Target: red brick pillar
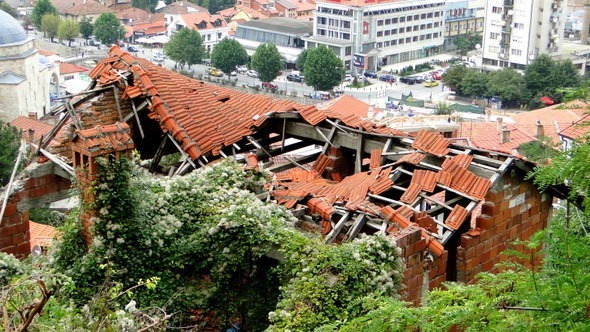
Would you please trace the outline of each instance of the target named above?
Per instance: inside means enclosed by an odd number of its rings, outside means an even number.
[[[90,245],[92,238],[92,227],[94,224],[94,219],[98,214],[93,209],[89,208],[89,204],[93,202],[94,198],[92,191],[93,182],[98,178],[99,170],[99,166],[96,159],[103,156],[112,155],[117,159],[121,157],[129,157],[134,147],[129,126],[125,123],[116,123],[112,125],[98,126],[92,129],[82,130],[76,131],[76,135],[73,141],[72,149],[74,165],[83,203],[83,208],[81,212],[80,217],[83,227],[83,233],[85,244]]]

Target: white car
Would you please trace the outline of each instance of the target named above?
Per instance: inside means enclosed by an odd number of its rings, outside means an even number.
[[[236,66],[236,71],[241,74],[243,74],[247,72],[248,70],[247,66],[243,65],[239,66]]]
[[[343,77],[343,82],[349,82],[353,81],[353,76],[350,74],[346,74],[344,78]]]
[[[246,75],[250,77],[255,77],[256,79],[259,75],[257,71],[253,70],[248,70],[246,73]]]

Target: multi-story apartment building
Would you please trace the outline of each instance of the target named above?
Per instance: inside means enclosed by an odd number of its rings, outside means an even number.
[[[566,0],[487,0],[485,6],[485,14],[486,18],[482,45],[483,59],[483,65],[489,67],[511,67],[522,70],[540,54],[547,54],[554,56],[560,53],[562,46],[562,39],[565,23],[565,15]]]
[[[446,52],[453,51],[457,48],[455,43],[456,39],[462,36],[473,35],[477,35],[478,34],[483,37],[484,25],[484,0],[447,0],[445,10],[445,24],[444,45],[443,50]]]
[[[314,13],[314,30],[311,36],[302,38],[306,43],[306,48],[312,48],[322,44],[331,48],[345,63],[346,69],[374,69],[382,65],[398,63],[430,56],[441,53],[444,40],[444,18],[445,2],[441,0],[322,0],[316,2],[316,9]]]

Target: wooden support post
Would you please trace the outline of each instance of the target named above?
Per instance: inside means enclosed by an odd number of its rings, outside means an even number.
[[[164,152],[168,137],[167,135],[164,135],[160,144],[154,156],[150,165],[149,172],[153,173],[155,171],[161,160],[163,152]]]
[[[333,138],[336,132],[337,128],[336,126],[332,126],[332,128],[329,133],[327,137],[322,133],[322,135],[321,135],[326,141],[323,148],[322,149],[322,153],[325,154],[327,153],[329,147],[332,146],[336,146],[330,142]],[[317,131],[319,131],[321,134],[321,130],[319,130],[319,128],[315,127]],[[336,123],[340,122],[339,121],[338,119]]]
[[[391,146],[392,142],[392,138],[388,138],[382,150],[382,155],[380,165],[384,165],[386,163],[387,159],[387,156],[383,154],[386,153],[387,153]]]
[[[366,220],[366,214],[363,213],[358,215],[353,224],[347,233],[347,241],[349,241],[357,237],[358,234],[360,230],[364,225]]]
[[[122,122],[123,122],[123,118],[122,111],[120,107],[118,91],[116,85],[114,85],[112,86],[116,104],[117,109],[119,116],[119,121]]]
[[[324,241],[327,244],[333,243],[333,242],[341,231],[343,227],[345,222],[350,218],[351,212],[346,212],[340,219],[338,222],[326,237]]]
[[[360,173],[362,170],[362,158],[364,139],[364,137],[361,133],[358,137],[357,143],[358,143],[356,150],[356,152],[355,173]]]
[[[285,145],[285,141],[286,125],[286,118],[283,119],[282,133],[281,146],[281,150],[283,150]]]
[[[134,115],[140,132],[141,138],[145,138],[145,135],[140,121],[136,107],[132,99],[130,102],[132,106],[133,112]]]
[[[75,111],[70,102],[71,101],[67,101],[65,102],[66,108],[77,130],[82,130],[82,126],[79,120],[76,115]]]
[[[47,148],[47,147],[51,141],[67,121],[69,117],[69,113],[66,113],[52,129],[45,137],[44,135],[44,141],[41,142],[40,147],[41,149]]]

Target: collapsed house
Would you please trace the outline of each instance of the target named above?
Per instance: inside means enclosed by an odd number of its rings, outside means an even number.
[[[51,132],[44,136],[35,147],[54,163],[55,174],[42,180],[27,178],[10,197],[8,212],[3,215],[1,251],[26,255],[28,208],[40,192],[38,187],[43,186],[45,195],[61,191],[73,167],[88,167],[90,172],[79,172],[78,176],[92,176],[96,171],[95,158],[106,153],[126,154],[135,147],[143,158],[151,159],[150,170],[156,171],[162,156],[174,152],[182,154],[182,162],[173,173],[179,175],[224,158],[233,158],[254,167],[261,167],[275,174],[267,197],[289,208],[299,219],[301,228],[323,234],[326,243],[349,241],[361,234],[385,234],[396,239],[406,263],[404,278],[406,300],[418,305],[425,291],[441,286],[444,281],[472,282],[478,272],[495,271],[496,264],[506,259],[502,252],[506,249],[526,250],[523,245],[511,245],[516,240],[524,240],[546,226],[552,208],[550,195],[541,193],[524,177],[531,167],[527,162],[506,154],[455,144],[437,132],[423,131],[411,134],[371,122],[342,110],[320,110],[316,107],[220,87],[186,77],[131,55],[116,46],[88,75],[94,80],[90,89],[64,102],[63,115]],[[89,216],[82,215],[89,236]],[[60,182],[59,186],[47,185],[52,179]],[[92,179],[79,179],[79,183],[90,183]],[[54,137],[58,142],[49,147]]]

